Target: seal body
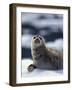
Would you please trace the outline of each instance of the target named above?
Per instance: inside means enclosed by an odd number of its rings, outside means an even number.
[[[43,37],[39,35],[37,35],[32,38],[31,47],[31,51],[33,60],[33,64],[28,67],[28,71],[31,71],[35,68],[43,69],[52,70],[56,70],[63,69],[63,57],[62,53],[56,50],[51,48],[47,48],[45,45],[45,41]]]

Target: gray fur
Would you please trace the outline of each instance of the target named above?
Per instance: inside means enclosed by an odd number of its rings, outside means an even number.
[[[58,51],[51,48],[46,48],[45,43],[45,41],[43,37],[42,36],[38,35],[40,36],[35,36],[32,38],[31,49],[32,56],[33,60],[33,63],[34,67],[41,69],[54,70],[64,69],[63,68],[63,57],[62,53],[61,53]],[[41,37],[41,39],[39,38]],[[35,41],[36,39],[36,43]],[[34,39],[34,37],[35,37],[35,38]],[[29,70],[28,69],[28,71],[29,71]]]

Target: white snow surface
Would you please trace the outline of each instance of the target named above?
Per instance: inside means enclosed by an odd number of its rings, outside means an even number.
[[[23,35],[22,38],[21,43],[22,47],[32,48],[31,47],[31,43],[32,35]]]
[[[46,43],[46,47],[53,48],[59,51],[63,51],[63,39],[59,39],[55,40],[56,41]]]
[[[48,70],[36,69],[31,72],[30,71],[29,73],[27,69],[29,65],[33,63],[34,62],[30,59],[25,59],[23,60],[22,61],[22,70],[21,74],[22,72],[22,77],[43,77],[47,76],[45,77],[50,76],[58,76],[63,74],[63,70]]]

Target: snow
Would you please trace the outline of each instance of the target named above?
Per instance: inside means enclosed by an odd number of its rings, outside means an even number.
[[[22,38],[21,43],[22,47],[32,48],[31,47],[31,43],[32,35],[23,35]]]
[[[62,51],[63,49],[63,39],[59,39],[55,40],[56,41],[46,43],[46,46],[50,48],[55,48],[57,50]]]
[[[51,76],[49,77],[54,76],[58,76],[63,74],[63,70],[54,70],[56,71],[52,70],[47,70],[35,69],[34,71],[30,72],[29,73],[27,69],[29,65],[33,63],[34,62],[30,59],[25,59],[23,60],[22,61],[22,77],[45,77],[49,76],[47,77]]]

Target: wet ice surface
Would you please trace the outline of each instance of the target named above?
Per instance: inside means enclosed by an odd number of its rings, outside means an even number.
[[[29,59],[24,60],[26,59],[22,60],[22,77],[39,77],[52,76],[58,76],[63,74],[63,70],[46,70],[36,69],[31,72],[27,72],[29,71],[27,69],[29,65],[33,63],[33,61]]]

